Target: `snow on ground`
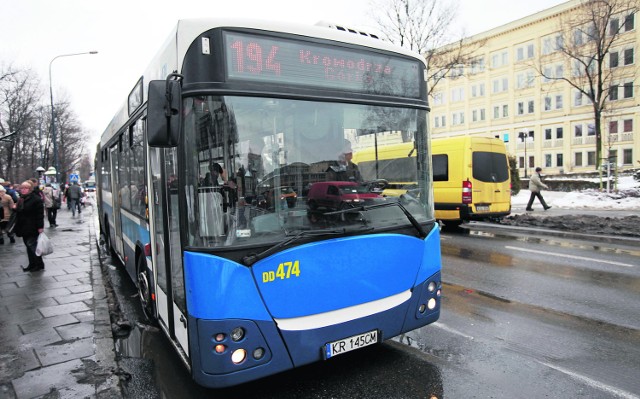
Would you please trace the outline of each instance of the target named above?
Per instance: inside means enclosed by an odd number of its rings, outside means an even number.
[[[548,204],[556,208],[569,209],[619,210],[629,211],[630,210],[636,210],[640,211],[640,182],[634,180],[632,176],[623,176],[619,178],[618,193],[609,193],[591,189],[587,190],[571,192],[563,192],[542,190],[542,194]],[[517,195],[512,197],[512,207],[526,207],[531,192],[527,189],[523,189]],[[537,198],[533,204],[538,204]]]

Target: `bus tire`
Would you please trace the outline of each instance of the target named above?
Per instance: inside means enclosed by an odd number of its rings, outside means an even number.
[[[150,323],[155,325],[157,321],[154,313],[150,274],[148,268],[146,267],[145,256],[141,254],[142,255],[138,256],[136,270],[137,268],[137,280],[138,294],[140,299],[142,310],[146,318]]]

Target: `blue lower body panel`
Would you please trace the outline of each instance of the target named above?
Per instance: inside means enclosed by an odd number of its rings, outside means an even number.
[[[271,375],[296,367],[323,360],[325,344],[355,335],[374,330],[378,331],[378,342],[436,321],[440,313],[440,272],[414,288],[409,298],[401,304],[379,313],[349,321],[316,329],[295,331],[279,329],[276,322],[248,320],[244,319],[204,320],[190,317],[189,324],[197,326],[197,332],[189,334],[192,357],[192,373],[195,380],[201,385],[217,388],[235,385]],[[237,350],[246,350],[246,359],[237,365],[231,361],[231,353]],[[236,342],[231,337],[231,331],[239,327],[244,330],[244,337]],[[435,307],[429,310],[426,305],[430,298],[435,298]],[[225,349],[222,353],[217,353],[215,349],[216,345],[223,345]],[[429,282],[435,283],[436,290],[429,291]],[[260,358],[254,357],[257,349],[261,354]]]
[[[326,344],[376,330],[378,342],[436,321],[440,312],[440,243],[439,230],[435,224],[425,239],[395,234],[381,234],[345,237],[305,244],[284,250],[261,260],[249,267],[210,254],[184,252],[185,283],[189,321],[189,338],[192,373],[197,383],[210,387],[231,386],[325,359]]]

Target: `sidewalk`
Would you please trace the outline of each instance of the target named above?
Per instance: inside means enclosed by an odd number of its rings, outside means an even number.
[[[63,202],[63,208],[58,211],[57,228],[49,228],[45,216],[45,232],[53,241],[54,253],[44,258],[45,271],[32,273],[23,272],[20,265],[28,265],[26,249],[21,238],[16,237],[16,244],[10,244],[5,236],[5,244],[0,247],[0,398],[39,398],[45,395],[49,398],[122,398],[115,358],[114,343],[97,247],[95,222],[92,215],[94,208],[88,204],[81,214],[73,218]]]

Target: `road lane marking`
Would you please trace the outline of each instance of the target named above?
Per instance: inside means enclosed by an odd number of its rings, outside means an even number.
[[[456,334],[468,339],[473,340],[474,340],[474,337],[463,333],[448,326],[439,322],[435,322],[430,325],[437,327],[438,327],[448,332]]]
[[[611,386],[585,376],[563,368],[558,366],[553,365],[545,362],[538,361],[538,363],[570,376],[576,379],[580,380],[584,382],[590,386],[607,392],[618,397],[632,399],[638,399],[638,397],[632,393]]]
[[[541,251],[524,248],[518,247],[509,246],[505,246],[506,249],[509,249],[533,253],[547,255],[552,255],[552,256],[568,258],[572,259],[603,263],[619,266],[628,267],[634,267],[635,265],[618,262],[598,259],[579,256],[557,253],[545,251]]]

